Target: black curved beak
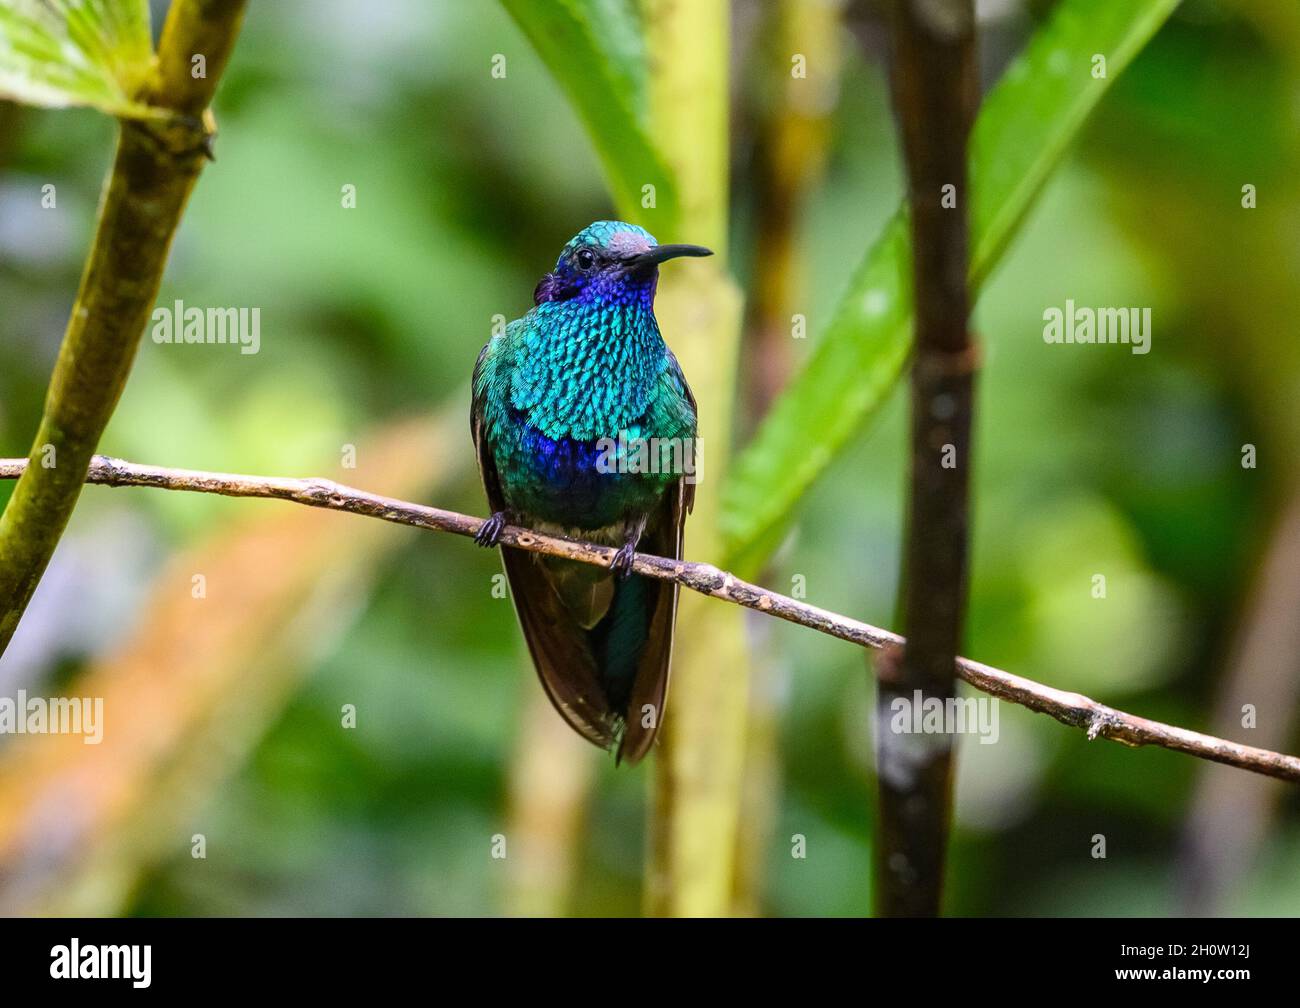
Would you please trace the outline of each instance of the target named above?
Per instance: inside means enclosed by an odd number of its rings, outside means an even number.
[[[645,252],[626,260],[626,268],[629,272],[642,269],[650,268],[670,259],[680,257],[705,257],[713,254],[712,250],[702,246],[686,244],[659,245]]]

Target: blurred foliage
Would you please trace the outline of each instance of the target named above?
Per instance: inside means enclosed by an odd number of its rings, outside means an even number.
[[[591,139],[604,166],[620,219],[655,227],[672,234],[679,225],[676,186],[658,148],[648,133],[647,59],[641,26],[632,5],[622,0],[503,0],[503,4],[526,34],[588,128]],[[644,213],[646,192],[653,193],[653,214]],[[503,59],[499,65],[504,73],[509,63]]]
[[[1109,91],[985,286],[975,320],[986,352],[976,419],[975,536],[966,654],[1137,712],[1203,730],[1274,511],[1296,480],[1300,368],[1295,332],[1300,221],[1300,7],[1290,4],[1188,0]],[[537,278],[580,224],[615,213],[583,123],[514,20],[496,5],[382,0],[360,20],[343,0],[253,4],[216,104],[218,161],[203,174],[177,239],[159,303],[261,306],[262,352],[145,343],[101,451],[155,464],[365,480],[340,464],[341,448],[392,419],[456,401],[494,318],[524,313]],[[533,682],[508,604],[490,593],[498,559],[459,540],[410,532],[387,557],[335,643],[311,656],[244,766],[212,786],[115,913],[494,913],[503,906],[504,868],[489,852],[506,814],[510,757]],[[1179,834],[1199,768],[1187,757],[1093,742],[1040,716],[1002,705],[999,744],[962,747],[949,907],[956,914],[1177,913]],[[859,650],[779,623],[766,632],[780,718],[778,811],[759,908],[767,914],[858,914],[868,905],[872,802],[869,679]],[[74,290],[111,146],[113,124],[94,112],[0,111],[0,456],[25,455]],[[0,696],[71,681],[155,615],[145,601],[162,559],[214,539],[273,504],[138,491],[88,491],[0,671]],[[767,579],[780,590],[801,574],[814,603],[889,626],[897,586],[904,462],[903,404],[895,394],[805,496]],[[797,230],[810,326],[809,351],[903,194],[879,50],[879,25],[852,9],[842,35],[843,69],[826,168]],[[640,907],[646,779],[598,761],[569,910],[581,914],[636,913]],[[1300,913],[1300,800],[1286,793],[1257,860],[1225,904],[1237,913]],[[1080,304],[1152,306],[1153,352],[1044,344],[1041,312],[1069,298]],[[981,28],[990,85],[1046,13],[1014,4]],[[744,249],[764,208],[747,201],[755,154],[743,126],[733,139],[733,246]],[[481,512],[481,493],[468,473],[438,492],[437,504]],[[748,77],[744,28],[768,5],[737,2],[736,80]],[[1259,186],[1259,210],[1240,208],[1244,183]],[[1107,573],[1108,599],[1091,599],[1090,576]],[[1259,469],[1240,467],[1245,442],[1260,446]],[[1093,833],[1108,836],[1106,861],[1088,856]],[[189,857],[194,832],[208,836],[207,860]],[[57,187],[57,211],[39,208],[44,184]],[[357,728],[339,727],[344,703],[357,704]],[[807,859],[789,856],[794,833],[807,837]],[[342,186],[356,185],[356,210],[341,208]],[[506,77],[491,76],[494,55],[506,55]],[[796,431],[814,453],[820,432]],[[240,607],[238,593],[207,604]]]
[[[901,208],[865,255],[804,368],[785,389],[740,457],[726,490],[724,524],[728,554],[726,562],[744,576],[752,574],[780,540],[805,490],[833,461],[836,451],[868,422],[894,388],[910,351],[912,318],[911,249],[905,213]],[[997,262],[1034,197],[1091,109],[1172,9],[1178,0],[1065,0],[981,106],[970,139],[971,282],[974,293]],[[1104,75],[1085,74],[1096,52],[1109,62]],[[820,433],[814,446],[806,442],[809,429]]]

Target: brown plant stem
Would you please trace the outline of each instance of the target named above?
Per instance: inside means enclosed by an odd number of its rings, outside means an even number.
[[[838,96],[841,59],[839,41],[843,3],[838,0],[783,0],[767,8],[759,59],[761,77],[770,93],[755,124],[755,162],[751,184],[756,233],[754,243],[752,299],[748,307],[744,393],[749,426],[759,422],[791,376],[795,362],[792,314],[807,312],[799,303],[805,284],[798,252],[798,238],[807,200],[825,172],[832,130],[832,116]],[[806,61],[803,75],[792,74],[791,55],[797,53]]]
[[[966,658],[956,659],[957,676],[982,692],[1051,716],[1066,725],[1086,729],[1089,738],[1106,738],[1132,746],[1153,745],[1300,784],[1300,758],[1244,745],[1125,713],[1073,692],[1060,690]],[[376,518],[393,523],[473,538],[484,523],[484,519],[353,489],[328,479],[249,476],[142,465],[96,455],[88,468],[87,483],[118,487],[142,487],[210,493],[234,497],[270,498]],[[900,648],[907,642],[900,635],[808,604],[742,580],[710,564],[676,560],[640,553],[634,555],[633,571],[649,577],[675,581],[692,591],[748,608],[870,649]],[[615,549],[507,525],[500,536],[502,545],[599,566],[609,566],[616,553]],[[27,459],[0,459],[0,479],[17,479],[28,465]]]
[[[897,700],[912,704],[914,695],[943,702],[956,695],[955,659],[960,642],[967,588],[968,497],[975,355],[969,332],[967,141],[978,99],[973,0],[899,0],[895,8],[894,93],[908,173],[915,303],[915,353],[911,374],[911,455],[901,608],[909,643],[900,655],[879,664],[876,726],[879,838],[875,847],[877,912],[884,916],[932,916],[939,913],[951,809],[952,739],[948,734],[905,736],[889,731],[890,713]]]

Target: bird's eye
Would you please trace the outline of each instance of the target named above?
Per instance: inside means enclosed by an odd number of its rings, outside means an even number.
[[[593,268],[596,262],[596,257],[594,252],[588,248],[582,248],[576,253],[575,260],[577,265],[580,270],[587,271]]]

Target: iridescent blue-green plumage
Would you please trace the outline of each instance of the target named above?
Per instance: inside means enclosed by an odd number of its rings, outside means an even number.
[[[709,254],[697,246],[659,246],[643,228],[602,220],[583,230],[565,246],[555,267],[536,287],[534,309],[488,341],[474,371],[472,426],[492,516],[479,541],[491,546],[505,521],[619,547],[619,559],[612,570],[506,549],[502,554],[521,625],[543,684],[559,712],[582,735],[633,763],[649,750],[662,719],[676,605],[676,585],[627,574],[634,549],[680,558],[683,525],[694,491],[695,404],[677,361],[664,342],[652,309],[660,262],[676,256]],[[643,454],[629,465],[626,445]]]

